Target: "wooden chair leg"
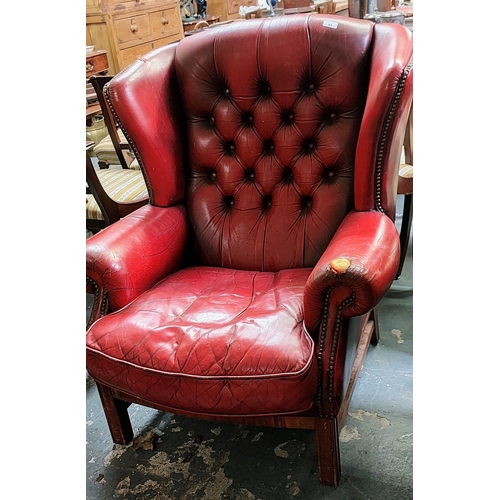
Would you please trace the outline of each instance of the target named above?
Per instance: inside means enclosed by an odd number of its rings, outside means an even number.
[[[400,233],[401,253],[400,262],[398,270],[396,276],[396,280],[400,278],[407,253],[412,221],[412,194],[404,194],[404,204],[402,220]]]
[[[130,443],[133,439],[133,431],[127,409],[129,405],[129,403],[114,398],[110,389],[98,383],[96,383],[104,411],[112,439],[114,443],[125,445]]]
[[[341,473],[339,439],[339,432],[337,419],[316,418],[316,426],[315,433],[318,458],[319,477],[321,484],[337,487],[340,481]]]
[[[379,343],[380,337],[379,323],[378,308],[376,307],[374,308],[373,308],[370,314],[370,320],[373,320],[374,324],[374,328],[370,339],[370,343],[373,345],[377,345]]]

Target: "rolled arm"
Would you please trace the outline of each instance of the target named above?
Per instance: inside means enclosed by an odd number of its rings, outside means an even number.
[[[166,208],[147,205],[142,207],[88,239],[86,246],[86,263],[87,282],[90,283],[98,303],[105,297],[111,311],[116,310],[128,304],[140,294],[174,271],[180,268],[188,234],[186,213],[183,206],[175,206]],[[92,320],[97,319],[95,311]]]
[[[344,289],[345,293],[339,294],[354,298],[342,311],[343,317],[352,317],[367,313],[379,302],[391,285],[395,277],[399,262],[400,245],[398,233],[394,224],[385,214],[375,211],[356,212],[352,211],[344,220],[307,280],[304,295],[304,314],[306,327],[311,333],[317,328],[321,320],[326,300],[334,289]]]

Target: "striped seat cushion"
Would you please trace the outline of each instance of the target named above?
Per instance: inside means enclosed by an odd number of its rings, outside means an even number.
[[[120,162],[116,153],[116,151],[112,142],[110,135],[108,134],[93,148],[93,152],[99,161],[106,163],[108,165],[120,165]],[[132,162],[128,167],[135,170],[141,170],[137,160],[134,158]],[[125,137],[122,131],[118,128],[118,134],[120,142],[127,142]],[[133,156],[132,151],[124,150],[123,152],[125,156]]]
[[[403,163],[400,165],[399,172],[397,193],[402,195],[413,194],[413,165]]]
[[[409,178],[413,178],[413,165],[405,164],[401,164],[399,170],[399,176],[409,179]]]
[[[130,202],[140,200],[148,197],[148,191],[141,171],[137,170],[115,169],[108,169],[106,170],[98,170],[97,174],[100,182],[107,194],[116,202]],[[87,201],[86,205],[87,219],[100,220],[104,220],[101,211],[93,195],[87,193]]]

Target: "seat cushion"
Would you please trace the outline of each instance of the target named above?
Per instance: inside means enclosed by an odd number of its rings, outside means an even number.
[[[116,153],[116,151],[110,136],[108,133],[93,149],[93,152],[99,161],[109,165],[120,165],[120,162]],[[128,168],[139,170],[141,169],[138,162],[134,157]],[[119,140],[122,144],[127,142],[124,133],[119,129],[117,129]],[[124,150],[122,154],[126,155],[133,156],[132,152],[128,150]]]
[[[413,194],[413,165],[408,165],[410,164],[402,163],[399,169],[398,183],[397,194]]]
[[[122,309],[98,320],[87,332],[87,368],[90,375],[104,384],[158,405],[190,413],[218,415],[252,415],[292,413],[308,409],[312,405],[317,383],[317,368],[314,353],[314,344],[303,323],[303,289],[311,269],[294,269],[277,272],[240,271],[209,267],[191,267],[175,273]]]
[[[136,170],[114,169],[108,169],[104,170],[97,170],[97,175],[102,186],[106,192],[115,202],[122,203],[130,202],[140,200],[148,197],[148,191],[141,171]],[[101,211],[93,195],[87,193],[86,204],[87,219],[98,220],[104,220]]]

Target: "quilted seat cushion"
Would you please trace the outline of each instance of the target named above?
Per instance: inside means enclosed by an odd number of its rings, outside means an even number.
[[[137,170],[113,169],[97,170],[97,175],[102,186],[106,192],[115,202],[122,203],[130,202],[140,200],[148,197],[148,193],[142,172]],[[102,212],[93,195],[87,193],[86,205],[87,219],[98,220],[103,220]]]
[[[164,407],[196,413],[224,415],[253,415],[269,413],[292,413],[310,408],[316,390],[317,370],[313,342],[303,324],[303,289],[311,268],[292,269],[278,272],[257,272],[208,267],[192,267],[180,271],[165,279],[124,308],[97,321],[87,332],[87,369],[91,376],[107,385]]]

